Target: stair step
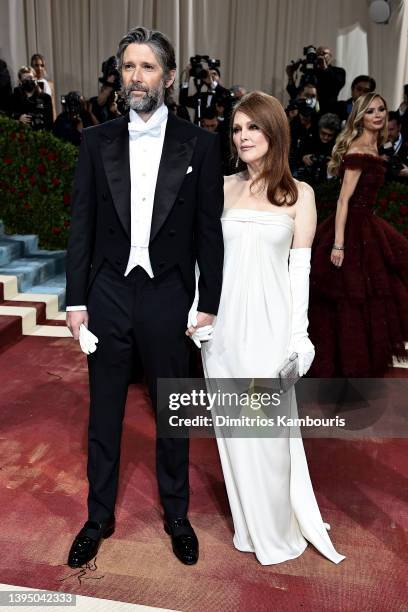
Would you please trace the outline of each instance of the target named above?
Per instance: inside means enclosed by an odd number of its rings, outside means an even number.
[[[69,338],[73,338],[69,330],[66,326],[62,326],[56,325],[57,326],[45,325],[38,325],[27,335],[34,336],[50,337]]]
[[[39,258],[32,257],[28,258],[15,259],[10,263],[0,266],[0,275],[13,275],[17,276],[18,282],[18,287],[20,292],[24,292],[34,285],[42,284],[56,274],[58,267],[56,261],[52,258],[47,258],[41,257]]]
[[[58,308],[61,312],[65,307],[66,285],[66,277],[64,273],[53,276],[52,278],[49,278],[45,283],[34,285],[25,290],[27,294],[32,293],[47,294],[56,295],[58,298]]]
[[[18,316],[14,316],[4,315],[0,317],[0,351],[4,350],[9,346],[19,340],[22,336],[22,319]]]
[[[0,300],[7,299],[11,299],[18,293],[17,279],[15,276],[0,275]]]
[[[40,303],[45,305],[45,319],[54,319],[58,317],[65,318],[65,313],[58,311],[58,295],[30,293],[18,293],[9,299],[9,305],[11,305],[15,302]]]
[[[10,263],[14,259],[21,257],[22,253],[22,247],[21,243],[0,238],[0,266]]]
[[[36,301],[27,302],[27,300],[18,300],[14,299],[12,300],[7,300],[2,302],[0,306],[6,306],[11,307],[16,309],[21,308],[34,308],[36,311],[36,315],[35,324],[46,324],[46,306],[44,302],[34,302]]]
[[[24,307],[20,306],[16,307],[12,306],[6,306],[0,305],[0,315],[3,316],[20,317],[22,326],[22,333],[27,334],[36,327],[36,317],[37,315],[36,308],[32,307]]]
[[[6,239],[11,242],[21,245],[22,251],[22,255],[28,255],[37,250],[38,250],[38,235],[22,235],[16,234],[12,235],[8,234],[2,237],[2,239]]]
[[[27,301],[27,299],[21,300],[13,299],[15,300],[7,300],[0,304],[0,321],[6,321],[0,328],[0,347],[5,343],[9,344],[12,341],[18,340],[21,335],[31,335],[57,337],[72,337],[63,319],[52,319],[48,320],[46,316],[46,304],[43,302]],[[5,327],[7,332],[3,340],[1,330]],[[64,313],[60,312],[54,313],[56,317],[63,317]],[[20,324],[18,327],[15,322],[15,318],[19,320]],[[12,328],[12,334],[8,327]],[[57,298],[53,296],[54,302]],[[19,296],[27,298],[26,296]]]

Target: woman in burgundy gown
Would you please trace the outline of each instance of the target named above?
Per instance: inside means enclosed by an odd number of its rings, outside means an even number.
[[[309,316],[310,322],[309,333],[316,350],[315,360],[309,374],[315,377],[382,377],[392,362],[393,355],[403,359],[407,357],[405,343],[408,339],[408,241],[385,221],[374,214],[376,194],[384,181],[385,163],[378,155],[378,148],[385,140],[387,132],[387,108],[384,99],[374,92],[360,97],[355,103],[345,128],[336,141],[329,168],[332,173],[337,172],[343,179],[336,212],[318,226],[312,255]]]

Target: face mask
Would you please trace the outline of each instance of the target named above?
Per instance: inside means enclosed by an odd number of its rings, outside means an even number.
[[[317,102],[316,98],[306,98],[306,102],[309,107],[314,109],[316,106],[316,102]]]
[[[22,87],[23,91],[27,92],[31,92],[35,90],[36,85],[35,81],[31,79],[27,79],[22,82]]]

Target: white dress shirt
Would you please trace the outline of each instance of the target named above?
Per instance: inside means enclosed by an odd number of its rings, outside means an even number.
[[[129,148],[131,191],[131,246],[128,264],[125,273],[126,277],[132,269],[139,264],[152,279],[153,275],[149,254],[149,245],[154,198],[168,115],[168,109],[163,103],[150,118],[146,123],[135,111],[130,110],[129,134]]]
[[[130,113],[130,120],[128,125],[129,135],[129,153],[131,188],[131,245],[129,259],[125,273],[126,277],[134,267],[140,265],[152,279],[154,277],[149,255],[149,245],[154,198],[168,115],[168,108],[163,103],[146,122],[131,108]],[[85,304],[77,306],[67,306],[66,311],[86,310]]]

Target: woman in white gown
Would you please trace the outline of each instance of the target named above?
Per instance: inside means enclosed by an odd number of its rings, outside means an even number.
[[[314,349],[307,335],[307,316],[310,258],[310,250],[316,226],[316,214],[313,191],[307,184],[297,182],[291,177],[288,166],[289,129],[282,106],[275,98],[259,92],[251,92],[235,107],[231,121],[233,150],[246,167],[244,171],[225,179],[225,207],[222,218],[225,251],[223,285],[220,305],[211,340],[202,344],[202,356],[205,375],[208,379],[235,378],[273,378],[289,355],[294,352],[299,353],[299,374],[305,374],[314,357]],[[261,564],[274,564],[298,557],[310,542],[331,561],[338,563],[346,557],[336,552],[326,530],[313,491],[301,437],[285,435],[280,437],[246,438],[216,437],[235,530],[233,541],[237,550],[254,553]],[[287,395],[291,402],[291,412],[297,414],[293,389]]]

